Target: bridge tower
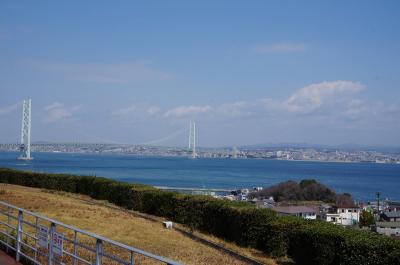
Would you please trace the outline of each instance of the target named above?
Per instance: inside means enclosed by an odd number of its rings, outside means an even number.
[[[191,158],[195,158],[197,157],[196,148],[196,127],[195,122],[190,121],[189,138],[189,150],[193,151],[192,152]]]
[[[23,101],[22,123],[21,134],[21,143],[20,147],[21,155],[18,159],[25,160],[29,160],[33,159],[30,154],[31,148],[30,144],[31,138],[31,99],[29,99]]]

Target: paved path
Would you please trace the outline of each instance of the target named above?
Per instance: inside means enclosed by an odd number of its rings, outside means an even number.
[[[21,265],[21,264],[17,262],[11,257],[4,253],[5,252],[0,251],[0,264],[3,265]]]

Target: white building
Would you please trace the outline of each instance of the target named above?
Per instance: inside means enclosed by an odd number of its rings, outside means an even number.
[[[391,222],[400,222],[400,211],[396,211],[398,210],[391,212],[384,212],[381,216],[381,217],[384,221]]]
[[[400,212],[396,210],[397,211],[389,212],[384,212],[381,216],[381,222],[376,222],[375,228],[377,233],[389,236],[395,236],[400,237]]]
[[[395,236],[400,237],[400,221],[395,221],[397,222],[376,222],[376,231],[377,233],[389,236]]]
[[[275,202],[273,198],[274,197],[269,197],[271,198],[259,200],[255,202],[255,203],[258,209],[259,208],[273,208],[275,206]]]
[[[333,212],[329,213],[326,214],[326,221],[329,222],[336,224],[347,226],[354,225],[358,223],[360,218],[361,209],[359,207],[353,206],[340,206],[342,207],[338,207],[334,208]]]

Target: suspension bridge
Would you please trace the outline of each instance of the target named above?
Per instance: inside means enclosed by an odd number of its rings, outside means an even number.
[[[112,141],[101,138],[96,136],[91,133],[90,135],[84,133],[80,130],[72,130],[73,132],[85,137],[90,137],[90,139],[95,139],[95,141],[112,144],[121,145],[134,145],[138,146],[140,145],[147,146],[156,145],[167,141],[174,138],[179,137],[184,134],[188,132],[189,139],[187,151],[190,153],[190,158],[197,158],[196,143],[196,123],[190,120],[189,125],[189,130],[186,128],[182,128],[166,136],[156,139],[144,142],[129,144],[116,141]],[[32,112],[32,103],[31,98],[27,100],[23,100],[22,105],[22,114],[21,139],[19,144],[17,144],[21,154],[17,159],[26,160],[32,160],[33,158],[31,155],[31,142]],[[15,144],[8,145],[12,148],[14,148]],[[75,145],[83,145],[78,143]]]

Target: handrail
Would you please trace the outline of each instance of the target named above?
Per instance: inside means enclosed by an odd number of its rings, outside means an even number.
[[[48,222],[52,224],[52,226],[59,226],[73,231],[73,232],[81,234],[92,238],[96,240],[96,242],[107,243],[120,248],[128,251],[132,254],[139,254],[146,257],[162,262],[169,265],[181,265],[177,262],[164,257],[159,256],[145,251],[140,249],[129,246],[101,236],[95,234],[72,226],[62,223],[58,221],[24,209],[2,201],[0,201],[0,205],[7,207],[9,209],[13,209],[19,212],[22,217],[21,212],[26,214]],[[22,223],[27,223],[23,219],[23,217],[19,218],[14,216],[9,216],[9,213],[3,213],[0,208],[0,212],[18,221],[17,227],[21,227]],[[16,237],[16,242],[18,239],[23,232],[17,228],[13,228],[16,229],[18,234]],[[104,255],[104,252],[99,255],[105,256],[110,257],[108,254]],[[132,261],[125,263],[128,264],[133,264],[133,259],[131,258]],[[16,253],[17,255],[21,254],[26,255],[22,253]],[[20,241],[16,243],[20,245]],[[34,227],[38,228],[35,224]],[[68,238],[67,241],[71,241]],[[77,241],[73,244],[78,243]],[[31,223],[28,224],[32,225]],[[39,264],[39,262],[36,263]]]

